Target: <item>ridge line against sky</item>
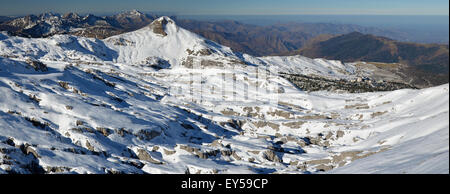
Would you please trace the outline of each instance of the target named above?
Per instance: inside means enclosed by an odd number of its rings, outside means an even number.
[[[445,15],[449,16],[449,0],[376,0],[288,0],[208,0],[105,0],[73,0],[69,1],[57,0],[0,0],[0,15],[7,16],[15,16],[33,14],[37,14],[47,12],[61,13],[74,12],[82,14],[90,13],[97,14],[103,14],[116,13],[134,9],[137,9],[143,12],[168,13],[179,15]]]

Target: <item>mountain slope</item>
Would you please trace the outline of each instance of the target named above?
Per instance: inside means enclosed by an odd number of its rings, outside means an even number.
[[[232,55],[231,49],[223,47],[212,42],[204,39],[199,36],[177,26],[174,21],[167,17],[161,17],[145,27],[136,31],[119,35],[105,39],[105,42],[114,50],[118,52],[118,57],[115,61],[122,63],[147,63],[148,57],[156,57],[168,61],[173,65],[181,65],[183,59],[186,58],[189,53],[193,54],[212,55],[223,56],[227,54]]]
[[[323,40],[318,41],[293,53],[313,58],[321,58],[339,60],[346,62],[363,61],[370,62],[393,63],[399,63],[404,64],[407,66],[400,69],[398,73],[402,75],[409,82],[417,86],[424,87],[448,83],[449,63],[449,54],[448,45],[426,44],[408,43],[395,41],[387,38],[363,34],[356,32],[348,34],[342,35]]]
[[[400,32],[396,32],[374,28],[358,26],[359,25],[343,24],[315,23],[295,23],[277,24],[266,26],[261,26],[246,24],[234,21],[219,21],[211,22],[205,21],[185,20],[181,19],[176,21],[180,26],[221,44],[228,46],[237,51],[250,54],[256,56],[278,55],[303,48],[311,39],[321,35],[336,35],[349,33],[355,31],[392,37],[402,40],[403,34]]]
[[[184,19],[175,19],[180,26],[184,28],[223,45],[231,47],[235,51],[246,53],[256,56],[277,55],[302,48],[309,40],[317,36],[325,34],[332,35],[349,33],[355,31],[391,37],[397,39],[404,40],[405,33],[368,27],[364,27],[356,25],[346,24],[310,23],[296,23],[278,24],[267,26],[259,26],[241,23],[234,21],[217,21],[213,22]],[[149,14],[144,14],[136,10],[132,10],[114,15],[101,17],[90,14],[84,17],[79,16],[75,13],[69,13],[62,15],[50,13],[42,14],[37,16],[31,15],[0,24],[0,31],[8,31],[13,34],[28,37],[45,37],[57,34],[63,34],[67,33],[87,37],[104,38],[119,34],[136,30],[141,28],[151,23],[157,16]]]
[[[256,56],[269,55],[301,55],[313,58],[323,58],[347,62],[364,61],[369,63],[360,63],[360,67],[375,72],[376,76],[369,76],[370,79],[387,78],[406,85],[395,86],[394,89],[413,87],[423,88],[448,83],[448,46],[444,45],[407,43],[395,41],[390,39],[361,33],[367,33],[392,37],[402,40],[402,33],[395,32],[346,24],[302,23],[277,24],[269,26],[260,26],[245,24],[234,21],[218,21],[214,22],[177,19],[178,25],[199,35],[223,45],[228,46],[236,52],[242,52]],[[68,34],[85,37],[92,37],[101,39],[136,30],[148,25],[154,20],[156,16],[134,10],[110,16],[99,17],[91,14],[82,17],[74,13],[68,13],[63,15],[47,13],[36,16],[32,15],[22,17],[0,24],[0,30],[5,30],[11,34],[26,37],[48,37],[58,34]],[[152,58],[148,60],[160,60]]]
[[[344,92],[319,91],[310,93],[301,90],[280,75],[284,72],[312,73],[318,76],[337,76],[343,79],[355,79],[356,66],[335,61],[317,60],[300,57],[257,58],[249,55],[232,52],[230,48],[212,42],[179,27],[169,17],[161,17],[142,29],[101,40],[67,35],[31,39],[0,34],[0,173],[228,173],[315,173],[343,168],[364,159],[384,153],[403,151],[403,143],[413,143],[423,147],[420,151],[408,149],[405,153],[426,160],[435,161],[434,156],[448,152],[448,107],[449,85],[420,90],[405,89],[396,91],[352,94]],[[419,171],[423,173],[448,173],[448,160],[426,163],[423,169],[438,164],[432,169]],[[421,139],[432,140],[439,149],[427,149],[428,142]],[[392,165],[385,163],[384,167],[392,169]]]
[[[411,173],[415,174],[424,173],[431,173],[440,174],[443,166],[448,165],[448,159],[449,155],[447,142],[449,142],[448,131],[448,122],[445,121],[449,115],[447,107],[439,107],[448,105],[448,100],[435,95],[434,91],[442,89],[447,90],[445,87],[437,87],[422,92],[418,94],[414,94],[409,99],[417,108],[411,109],[411,106],[407,109],[401,108],[401,105],[396,107],[404,110],[405,114],[418,115],[419,119],[410,122],[406,121],[390,130],[377,135],[369,141],[360,146],[367,146],[365,144],[370,144],[385,143],[382,139],[387,137],[393,141],[399,142],[389,150],[385,152],[373,155],[350,164],[347,166],[333,170],[329,173],[395,173],[400,174]],[[441,114],[433,114],[429,116],[420,116],[426,112],[430,113],[435,111]],[[389,120],[389,125],[397,125],[400,121]],[[383,125],[378,126],[383,128]],[[400,91],[395,93],[401,93]]]
[[[75,13],[67,13],[63,15],[50,13],[46,13],[38,15],[30,15],[1,23],[0,28],[1,31],[8,31],[13,34],[26,37],[46,37],[58,34],[72,34],[87,37],[104,38],[130,31],[138,29],[152,22],[155,16],[141,13],[135,10],[110,16],[101,17],[90,14],[83,17]]]

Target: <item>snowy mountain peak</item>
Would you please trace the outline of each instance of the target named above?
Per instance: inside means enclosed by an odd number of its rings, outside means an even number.
[[[166,16],[162,16],[154,20],[157,21],[167,21],[169,23],[174,23],[175,25],[175,23],[170,17]]]
[[[83,16],[83,20],[96,19],[101,18],[92,14],[87,14],[84,18]]]
[[[128,12],[130,15],[135,15],[139,16],[144,15],[144,14],[135,9],[132,10]]]
[[[222,53],[226,52],[231,53],[230,48],[223,48],[223,46],[215,44],[215,47],[210,45],[212,41],[208,41],[196,34],[177,26],[171,18],[165,16],[154,20],[152,23],[147,26],[135,31],[110,37],[104,40],[112,49],[117,51],[118,55],[114,60],[121,63],[134,64],[143,64],[152,63],[152,58],[160,58],[169,62],[172,67],[181,65],[187,60],[186,57],[191,54],[200,53]],[[222,50],[216,52],[211,50]]]
[[[175,23],[170,17],[164,16],[153,21],[149,26],[153,31],[154,33],[159,34],[165,36],[167,36],[168,35],[167,30],[167,26],[170,25],[171,27],[176,29],[177,27]]]
[[[41,14],[38,16],[42,19],[46,19],[55,17],[59,17],[61,15],[54,13],[50,12],[46,12],[46,13]]]
[[[145,14],[142,13],[135,9],[133,9],[133,10],[120,13],[116,15],[116,17],[125,18],[136,18],[145,17]]]
[[[64,14],[62,17],[62,18],[67,19],[79,19],[81,18],[78,14],[73,12],[71,12]]]
[[[297,56],[287,57],[255,57],[238,53],[176,25],[170,17],[162,17],[155,20],[150,26],[104,39],[85,38],[68,35],[56,35],[46,38],[22,38],[0,33],[0,165],[0,173],[183,173],[187,171],[201,173],[318,173],[329,170],[334,173],[448,173],[449,100],[449,85],[419,90],[400,90],[389,92],[373,92],[354,94],[328,91],[304,92],[291,82],[306,79],[304,85],[320,85],[326,81],[314,82],[302,75],[318,75],[343,79],[355,78],[358,72],[356,64]],[[349,81],[353,87],[359,87],[357,81]],[[291,81],[282,76],[292,74]]]

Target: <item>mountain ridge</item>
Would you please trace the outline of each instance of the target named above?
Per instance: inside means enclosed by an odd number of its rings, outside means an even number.
[[[101,40],[70,35],[56,35],[45,38],[25,38],[0,33],[0,173],[93,174],[182,174],[186,172],[212,174],[320,173],[343,169],[340,173],[365,172],[358,163],[367,160],[385,161],[383,165],[374,164],[366,167],[373,172],[434,173],[448,173],[448,160],[434,160],[435,156],[448,159],[449,84],[425,89],[406,89],[383,92],[350,93],[340,90],[310,92],[300,88],[281,76],[282,71],[334,78],[340,78],[349,82],[360,77],[357,65],[330,60],[315,59],[299,56],[257,57],[232,51],[229,47],[223,46],[180,27],[163,17],[146,27]]]
[[[366,62],[397,63],[401,63],[407,65],[405,68],[400,70],[397,74],[403,74],[406,80],[413,84],[421,87],[425,87],[433,85],[439,85],[444,83],[448,83],[449,63],[449,54],[448,45],[434,44],[422,44],[396,41],[388,38],[355,32],[348,34],[335,36],[325,39],[319,40],[302,49],[289,53],[293,55],[300,54],[308,57],[341,60],[345,62],[366,61]]]
[[[348,62],[362,61],[371,63],[385,71],[389,71],[397,77],[403,77],[403,82],[420,88],[440,85],[448,82],[448,45],[424,44],[402,42],[382,36],[367,35],[367,33],[401,38],[402,34],[383,30],[352,25],[317,23],[295,23],[279,24],[268,26],[261,26],[251,25],[229,20],[212,22],[181,19],[174,18],[178,25],[217,43],[231,48],[236,52],[246,53],[254,56],[303,55],[312,58],[323,58]],[[100,17],[90,14],[82,17],[73,13],[59,14],[47,13],[36,16],[32,15],[16,19],[0,24],[0,30],[6,30],[12,34],[27,37],[47,37],[57,34],[70,34],[78,36],[98,38],[102,39],[116,35],[137,30],[150,24],[157,16],[149,14],[144,14],[136,10],[132,10],[114,15]],[[356,30],[359,33],[351,33]]]
[[[6,30],[20,36],[31,37],[47,37],[56,34],[72,34],[91,37],[104,38],[114,35],[138,29],[150,23],[155,17],[149,14],[142,14],[136,10],[117,14],[116,15],[99,17],[92,14],[88,14],[82,17],[75,13],[67,13],[63,15],[60,14],[46,13],[38,15],[29,15],[24,17],[20,17],[3,23],[0,26],[0,30]],[[111,31],[107,33],[101,29],[106,29]]]

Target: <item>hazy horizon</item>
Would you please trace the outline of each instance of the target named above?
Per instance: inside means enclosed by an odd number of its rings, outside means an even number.
[[[120,12],[125,10],[138,9],[147,12],[162,12],[173,13],[179,15],[287,15],[306,15],[310,14],[329,15],[445,15],[449,16],[449,2],[446,0],[431,0],[427,1],[415,0],[380,0],[376,1],[368,0],[347,0],[343,1],[327,0],[247,0],[243,1],[237,0],[230,0],[226,1],[216,0],[195,0],[191,1],[179,0],[130,0],[126,1],[114,0],[98,0],[94,1],[90,0],[65,1],[59,0],[0,0],[0,15],[16,15],[33,14],[51,11],[59,13],[72,12],[76,12],[81,14],[88,13],[107,13]]]
[[[267,25],[291,23],[319,23],[342,24],[347,24],[378,28],[396,31],[406,32],[416,38],[409,41],[423,43],[441,43],[448,44],[449,40],[449,17],[441,15],[325,15],[313,14],[281,15],[199,15],[201,14],[193,15],[158,12],[149,12],[136,9],[141,12],[147,14],[174,16],[180,19],[190,19],[202,21],[217,21],[230,20],[240,22],[246,24],[258,25],[263,26]],[[125,11],[100,14],[96,13],[84,13],[87,14],[92,14],[100,16],[107,16],[129,11],[132,10],[123,10]],[[49,12],[62,15],[66,13],[53,12]],[[83,15],[85,14],[77,13]]]

